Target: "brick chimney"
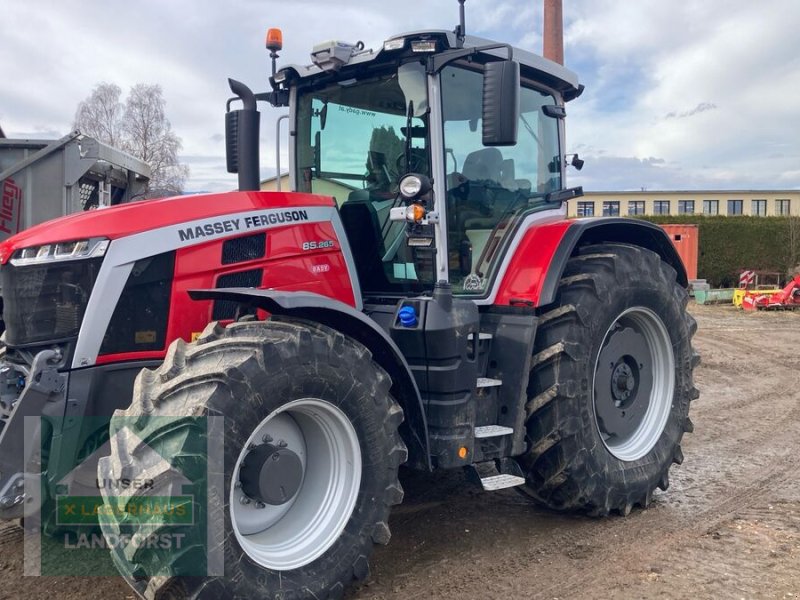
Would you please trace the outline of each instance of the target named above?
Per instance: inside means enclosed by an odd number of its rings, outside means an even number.
[[[563,65],[564,64],[562,0],[544,0],[543,39],[543,56],[548,59]]]

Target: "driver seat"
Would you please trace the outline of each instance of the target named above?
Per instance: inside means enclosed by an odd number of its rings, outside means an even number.
[[[488,147],[470,153],[465,159],[461,174],[467,179],[471,181],[479,181],[484,180],[498,183],[502,180],[503,154],[496,148],[492,147]]]

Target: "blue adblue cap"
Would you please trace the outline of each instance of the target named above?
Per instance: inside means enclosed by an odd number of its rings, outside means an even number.
[[[413,306],[404,306],[399,310],[398,314],[400,322],[404,327],[413,327],[417,325],[418,321],[416,312]]]

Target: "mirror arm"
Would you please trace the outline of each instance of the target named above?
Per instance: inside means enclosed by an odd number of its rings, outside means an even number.
[[[575,187],[559,190],[548,193],[545,197],[545,202],[555,202],[562,203],[571,199],[582,197],[584,194],[582,185]]]
[[[447,64],[466,57],[470,57],[489,50],[500,49],[506,49],[508,52],[508,60],[513,60],[513,49],[511,45],[503,43],[501,44],[494,44],[483,46],[454,50],[429,57],[427,61],[427,73],[431,75],[435,74],[442,70]]]
[[[269,102],[274,107],[289,107],[289,90],[278,90],[271,92],[265,92],[254,94],[255,101]],[[230,112],[232,102],[241,100],[241,98],[235,96],[228,99],[226,103],[226,112]]]
[[[256,94],[255,95],[256,100],[270,103],[274,107],[289,107],[289,89],[278,89],[271,92],[264,92]]]

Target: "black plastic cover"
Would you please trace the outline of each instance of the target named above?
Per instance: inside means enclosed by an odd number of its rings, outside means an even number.
[[[100,349],[100,354],[162,350],[166,344],[166,332],[169,314],[171,290],[174,271],[175,252],[169,252],[137,261],[132,269],[110,321]]]
[[[82,323],[85,311],[102,262],[102,258],[71,261],[55,261],[34,265],[15,266],[9,263],[0,267],[0,277],[3,294],[3,316],[6,326],[6,343],[10,346],[21,346],[36,343],[63,340],[77,336]]]

